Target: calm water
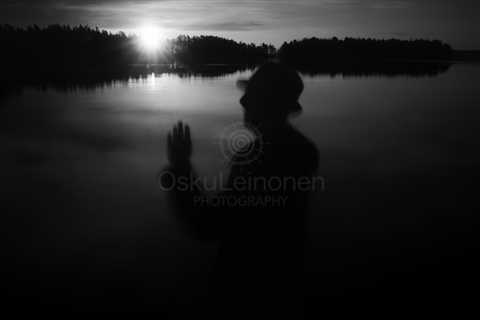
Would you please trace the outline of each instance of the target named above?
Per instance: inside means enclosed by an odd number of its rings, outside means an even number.
[[[164,151],[166,133],[176,121],[183,120],[191,125],[194,143],[194,163],[201,174],[213,176],[228,168],[218,145],[219,135],[226,126],[242,120],[242,111],[238,101],[242,93],[236,88],[236,80],[249,77],[249,71],[216,78],[182,77],[170,74],[151,75],[144,79],[113,83],[86,90],[24,89],[21,95],[9,97],[0,108],[2,196],[9,209],[6,227],[10,241],[15,247],[16,260],[39,272],[54,273],[65,269],[65,263],[77,264],[77,258],[94,272],[105,274],[112,270],[128,269],[130,265],[142,257],[142,251],[155,250],[155,254],[164,258],[164,272],[187,268],[199,270],[212,255],[208,247],[201,247],[183,236],[169,212],[155,179],[156,173],[167,163]],[[418,222],[419,217],[414,214],[396,215],[372,224],[356,207],[368,202],[368,206],[382,207],[385,214],[403,200],[398,190],[412,194],[419,185],[429,185],[428,177],[469,175],[480,159],[477,153],[479,132],[480,80],[480,65],[457,64],[446,73],[433,77],[304,77],[305,91],[301,100],[305,112],[292,121],[319,147],[321,159],[320,172],[326,179],[326,193],[314,195],[311,229],[313,233],[322,231],[322,198],[329,204],[330,211],[323,212],[340,221],[335,226],[353,232],[382,232]],[[364,194],[337,202],[340,194],[347,195],[366,188],[371,191]],[[165,287],[177,288],[179,279],[165,279]],[[378,193],[396,190],[378,203]],[[458,192],[458,186],[443,185]]]

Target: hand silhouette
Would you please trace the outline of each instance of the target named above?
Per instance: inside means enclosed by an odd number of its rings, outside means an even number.
[[[172,131],[168,133],[167,138],[167,154],[168,160],[171,166],[180,168],[190,165],[190,158],[192,154],[192,145],[189,126],[184,124],[180,121],[173,127]]]

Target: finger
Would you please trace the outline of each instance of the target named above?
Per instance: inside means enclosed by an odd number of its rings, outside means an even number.
[[[184,138],[184,131],[183,124],[180,120],[178,123],[179,138],[182,142]]]
[[[172,141],[172,134],[169,132],[167,135],[167,157],[169,161],[172,161],[172,151],[173,153],[172,146],[173,142]]]
[[[190,148],[191,148],[192,143],[191,142],[191,137],[190,128],[187,124],[185,127],[185,141],[189,149]]]
[[[178,140],[178,126],[176,125],[174,125],[173,130],[172,143],[175,144]]]
[[[170,149],[171,149],[172,145],[172,134],[169,132],[167,135],[167,148]]]
[[[185,128],[185,138],[187,141],[191,141],[191,136],[190,129],[189,125],[186,125]]]

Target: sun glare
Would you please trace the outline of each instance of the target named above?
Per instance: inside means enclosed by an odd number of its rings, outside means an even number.
[[[162,33],[160,29],[154,26],[145,26],[138,29],[137,36],[138,34],[139,44],[142,49],[149,53],[153,53],[159,50],[161,46],[162,42]]]

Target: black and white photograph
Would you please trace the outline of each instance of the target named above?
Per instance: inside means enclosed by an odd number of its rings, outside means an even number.
[[[73,315],[151,315],[163,319],[311,319],[340,318],[447,317],[457,319],[475,315],[480,295],[479,256],[480,98],[480,1],[474,0],[0,0],[0,276],[2,313],[18,317],[69,317]]]

